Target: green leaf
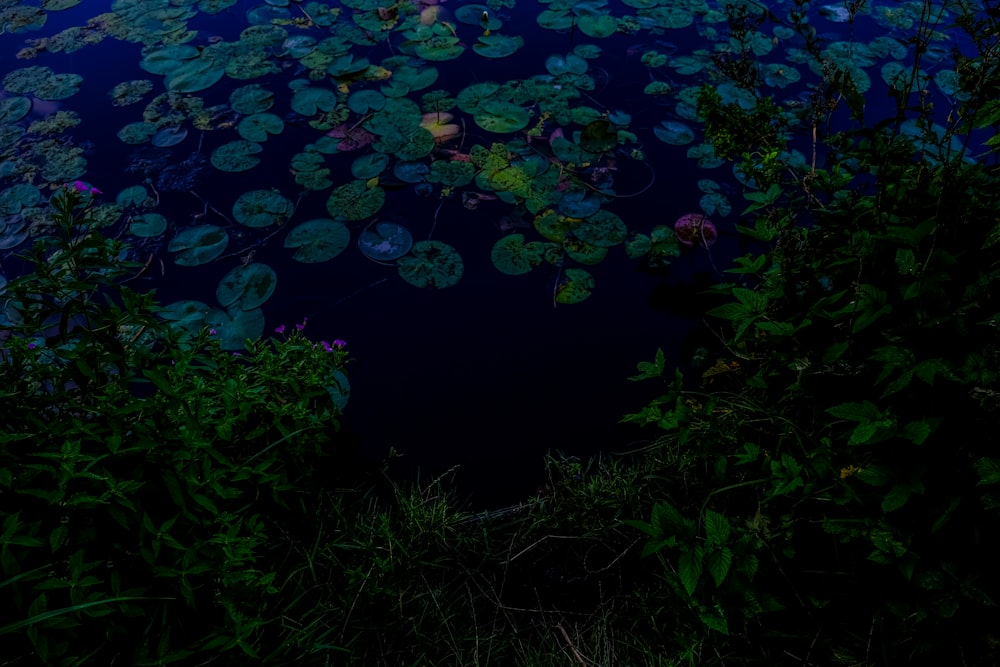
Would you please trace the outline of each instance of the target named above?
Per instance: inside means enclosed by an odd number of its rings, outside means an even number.
[[[975,464],[976,471],[980,478],[978,485],[987,485],[1000,483],[1000,459],[994,458],[984,458],[976,459]]]
[[[850,402],[841,404],[827,409],[826,412],[836,417],[853,421],[862,422],[867,422],[872,420],[881,418],[882,414],[874,404],[866,400],[861,403]]]
[[[887,513],[898,509],[904,505],[910,497],[912,490],[909,486],[898,484],[892,487],[884,498],[881,504],[883,511]]]
[[[728,520],[725,516],[708,508],[705,515],[705,524],[707,541],[709,544],[722,545],[726,543],[729,537],[730,531],[730,525]]]
[[[743,320],[753,316],[750,310],[746,305],[739,303],[728,303],[711,309],[706,313],[710,316],[733,321]]]
[[[847,445],[858,445],[868,443],[876,434],[881,426],[878,422],[868,422],[857,425],[850,437]]]
[[[902,430],[902,436],[917,445],[922,445],[932,431],[932,426],[927,422],[922,420],[907,423]]]
[[[732,551],[724,547],[711,551],[706,558],[706,564],[710,575],[715,583],[716,587],[719,587],[725,579],[730,569],[733,557]]]
[[[683,585],[689,596],[693,596],[695,588],[703,570],[703,548],[699,545],[692,549],[683,553],[679,559],[679,574]]]

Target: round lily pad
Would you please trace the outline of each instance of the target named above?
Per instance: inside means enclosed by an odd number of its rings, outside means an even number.
[[[291,101],[291,106],[294,111],[304,116],[312,116],[322,111],[330,111],[336,107],[337,103],[337,98],[335,93],[331,90],[325,88],[311,87],[307,87],[296,90]]]
[[[473,50],[481,56],[494,59],[510,56],[523,46],[524,42],[523,38],[519,36],[511,37],[496,33],[484,34],[479,37],[478,43],[473,46]]]
[[[135,236],[143,238],[150,238],[158,236],[162,234],[166,231],[168,225],[167,218],[157,213],[151,212],[131,217],[132,221],[129,227],[129,233]]]
[[[408,253],[413,245],[412,236],[408,230],[399,224],[388,222],[381,222],[365,229],[360,235],[358,241],[359,248],[366,257],[378,261],[391,261],[399,258]]]
[[[178,253],[174,260],[177,264],[185,266],[195,266],[208,263],[222,254],[228,244],[229,238],[225,230],[215,225],[199,225],[183,229],[168,243],[168,251]]]
[[[333,190],[327,202],[327,209],[332,217],[341,216],[348,220],[361,220],[375,214],[383,206],[385,199],[385,192],[379,187],[369,187],[365,180],[354,180],[338,187]]]
[[[577,268],[569,268],[564,271],[562,279],[556,288],[555,301],[562,304],[572,304],[581,302],[590,296],[594,287],[594,280],[591,274],[586,270]]]
[[[267,140],[269,134],[274,135],[281,134],[284,128],[284,121],[277,115],[270,113],[257,113],[246,116],[242,119],[237,126],[237,130],[241,137],[246,140],[256,142],[262,142]]]
[[[293,202],[283,196],[275,189],[247,191],[239,196],[234,204],[232,212],[236,221],[243,225],[253,228],[259,228],[282,223],[290,217],[294,207]]]
[[[285,239],[284,248],[297,248],[292,258],[297,261],[305,263],[317,263],[327,261],[339,255],[346,247],[350,240],[350,231],[343,222],[326,219],[313,219],[298,225],[289,232]]]
[[[679,121],[665,120],[653,128],[655,136],[665,143],[673,145],[685,145],[694,141],[695,137],[693,130],[687,125]]]
[[[624,242],[626,237],[626,225],[618,215],[605,210],[599,210],[573,226],[571,230],[575,237],[591,245],[599,247],[611,247]]]
[[[30,98],[22,96],[14,96],[0,99],[0,124],[16,122],[28,114],[32,108],[32,104]]]
[[[186,62],[169,73],[165,78],[164,82],[168,90],[178,93],[186,93],[195,92],[207,89],[219,82],[225,74],[225,69],[216,65],[210,61],[201,59]]]
[[[148,192],[144,186],[139,184],[127,187],[120,191],[116,197],[116,203],[123,207],[135,206],[140,207],[144,205],[148,198]]]
[[[168,147],[176,145],[185,139],[188,134],[188,129],[177,127],[169,127],[160,130],[152,136],[150,141],[154,146],[161,147]]]
[[[231,270],[221,279],[216,291],[216,297],[221,306],[228,307],[235,306],[243,310],[251,310],[257,308],[267,301],[273,293],[276,286],[276,272],[269,266],[260,262],[237,266]]]
[[[560,200],[558,206],[560,213],[571,218],[585,218],[594,214],[599,210],[601,203],[597,196],[596,196],[585,191],[567,191]]]
[[[36,186],[26,183],[20,183],[0,191],[0,215],[10,216],[18,213],[24,208],[35,206],[40,201],[41,197],[39,190]]]
[[[388,156],[383,153],[376,152],[367,154],[355,159],[351,166],[351,172],[355,178],[366,180],[377,176],[383,172],[387,166],[389,161]]]
[[[261,309],[244,310],[237,307],[232,307],[226,311],[216,308],[211,308],[204,318],[204,325],[214,329],[221,349],[226,350],[245,350],[247,339],[254,340],[259,339],[264,330],[265,318]]]
[[[524,234],[510,234],[499,239],[494,245],[491,252],[491,259],[495,267],[503,273],[510,275],[520,275],[528,272],[542,261],[542,244],[538,242],[524,243]]]
[[[274,94],[270,91],[262,87],[258,84],[250,84],[236,89],[230,95],[229,99],[231,108],[238,113],[248,115],[264,112],[272,106],[274,102]]]
[[[460,255],[449,245],[439,241],[429,240],[415,243],[411,250],[411,254],[400,258],[397,263],[398,274],[407,282],[418,287],[445,288],[455,285],[460,279],[465,269]]]
[[[257,143],[245,140],[235,140],[216,148],[211,155],[211,162],[218,170],[229,172],[240,172],[250,170],[258,164],[261,160],[253,155],[263,150],[261,146]]]
[[[523,108],[511,102],[493,100],[484,102],[477,107],[474,117],[475,123],[485,130],[498,133],[510,133],[518,131],[527,126],[530,120],[530,113]]]

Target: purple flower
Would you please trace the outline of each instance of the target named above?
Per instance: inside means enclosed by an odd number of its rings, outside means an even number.
[[[28,343],[27,348],[28,349],[34,349],[36,348],[36,344],[34,343]]]
[[[214,328],[210,328],[209,331],[209,335],[216,335],[217,333],[215,329]]]
[[[320,343],[326,352],[332,352],[334,348],[330,346],[330,345],[327,341],[323,340]]]
[[[74,190],[81,193],[88,194],[92,196],[102,194],[102,191],[82,181],[76,180],[70,185]]]
[[[275,333],[282,334],[284,333],[285,329],[285,325],[280,325],[274,329]]]
[[[300,331],[304,329],[308,321],[308,317],[304,317],[302,323],[300,324],[296,324],[296,331]]]
[[[337,348],[345,348],[347,344],[345,340],[339,339],[335,339],[333,342],[333,346]]]

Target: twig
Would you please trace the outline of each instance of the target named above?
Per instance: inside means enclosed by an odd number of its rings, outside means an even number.
[[[583,657],[575,647],[572,642],[568,634],[562,625],[557,623],[556,627],[561,633],[568,646],[577,662],[582,665],[587,665],[587,663]]]

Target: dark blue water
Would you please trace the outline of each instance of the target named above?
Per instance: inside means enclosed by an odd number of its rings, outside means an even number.
[[[651,270],[616,247],[592,271],[597,289],[582,304],[553,306],[553,290],[562,271],[546,264],[521,277],[501,274],[490,264],[490,249],[503,234],[499,223],[514,207],[491,200],[470,212],[457,196],[441,200],[438,187],[424,197],[409,187],[390,191],[377,219],[403,223],[417,240],[433,237],[454,246],[464,258],[465,272],[457,286],[437,291],[420,290],[400,280],[394,268],[365,260],[352,242],[368,221],[351,222],[352,245],[333,261],[300,265],[282,245],[284,231],[256,251],[252,260],[269,264],[278,274],[277,290],[264,306],[265,332],[309,318],[306,332],[315,339],[346,339],[354,360],[349,368],[353,393],[344,422],[346,440],[374,461],[386,456],[391,448],[403,454],[399,470],[432,475],[459,464],[458,488],[483,505],[512,502],[533,491],[541,479],[543,454],[555,450],[578,456],[629,448],[648,435],[618,421],[654,395],[656,386],[628,382],[636,364],[663,348],[670,367],[690,357],[695,348],[717,343],[697,317],[703,289],[728,278],[720,272],[745,251],[732,228],[744,203],[728,166],[703,171],[686,154],[688,147],[659,142],[651,129],[664,120],[683,120],[675,110],[676,99],[645,96],[642,88],[653,79],[671,82],[676,88],[711,81],[707,73],[685,76],[666,66],[650,71],[639,58],[650,49],[679,54],[718,47],[727,26],[696,17],[693,27],[672,31],[641,26],[634,32],[593,39],[577,31],[545,31],[534,21],[540,5],[524,3],[494,13],[505,21],[502,34],[522,36],[525,45],[511,57],[492,60],[468,52],[455,61],[435,63],[441,75],[432,87],[456,93],[473,82],[525,79],[545,73],[545,59],[584,44],[600,45],[601,55],[589,63],[596,87],[577,102],[603,112],[626,111],[645,160],[618,159],[614,187],[618,197],[603,207],[623,218],[629,229],[648,233],[655,225],[671,225],[682,214],[699,211],[699,179],[715,179],[730,196],[733,212],[713,217],[721,236],[714,247],[688,249],[666,269]],[[84,121],[68,134],[88,151],[86,179],[111,196],[144,178],[133,168],[137,156],[153,154],[171,164],[239,138],[233,129],[195,132],[170,149],[126,146],[115,136],[122,126],[140,120],[147,101],[164,90],[163,78],[138,69],[142,45],[108,39],[73,53],[43,53],[28,61],[13,57],[29,40],[53,35],[112,7],[111,3],[87,2],[51,16],[37,32],[0,35],[0,75],[32,64],[85,76],[79,93],[54,105],[78,113]],[[261,166],[238,174],[212,172],[190,192],[164,193],[157,209],[177,230],[198,221],[227,224],[205,208],[205,201],[228,216],[235,198],[247,190],[274,187],[299,204],[291,224],[325,216],[328,192],[303,192],[288,169],[291,156],[323,133],[292,123],[265,143]],[[165,268],[146,281],[163,303],[196,298],[214,306],[215,284],[242,260],[238,254],[198,268],[176,266],[162,242],[149,244],[141,259],[155,252]],[[197,94],[207,106],[225,104],[233,88],[258,82],[276,94],[273,113],[287,117],[295,67],[250,81],[224,80]],[[212,35],[234,40],[246,25],[246,10],[256,3],[242,2],[220,15],[191,18],[187,28],[199,31],[192,44],[206,45]],[[861,16],[855,26],[827,21],[815,14],[812,21],[823,38],[871,40],[887,31],[870,17]],[[154,92],[132,107],[113,107],[106,92],[122,80],[153,79]],[[404,37],[392,32],[387,41],[350,51],[375,63],[398,52]],[[891,114],[892,106],[875,66],[865,114]],[[764,90],[779,97],[807,99],[814,76],[805,65],[796,65],[804,79],[788,88]],[[361,151],[327,157],[335,185],[351,179],[350,165]],[[801,35],[786,35],[762,63],[783,63],[789,49],[804,48]],[[509,139],[480,129],[467,117],[464,147]],[[789,5],[770,3],[773,14],[758,28],[767,35],[786,18]],[[811,151],[810,131],[802,126],[792,144],[807,157]],[[460,24],[458,31],[470,48],[481,31]],[[20,124],[44,117],[53,105],[42,105]],[[614,16],[634,16],[634,8],[611,4]],[[4,271],[13,271],[17,261],[3,256]],[[376,82],[352,84],[351,91],[379,86]],[[305,31],[322,39],[323,29]],[[5,177],[0,191],[16,181]],[[935,89],[934,100],[949,102]]]

